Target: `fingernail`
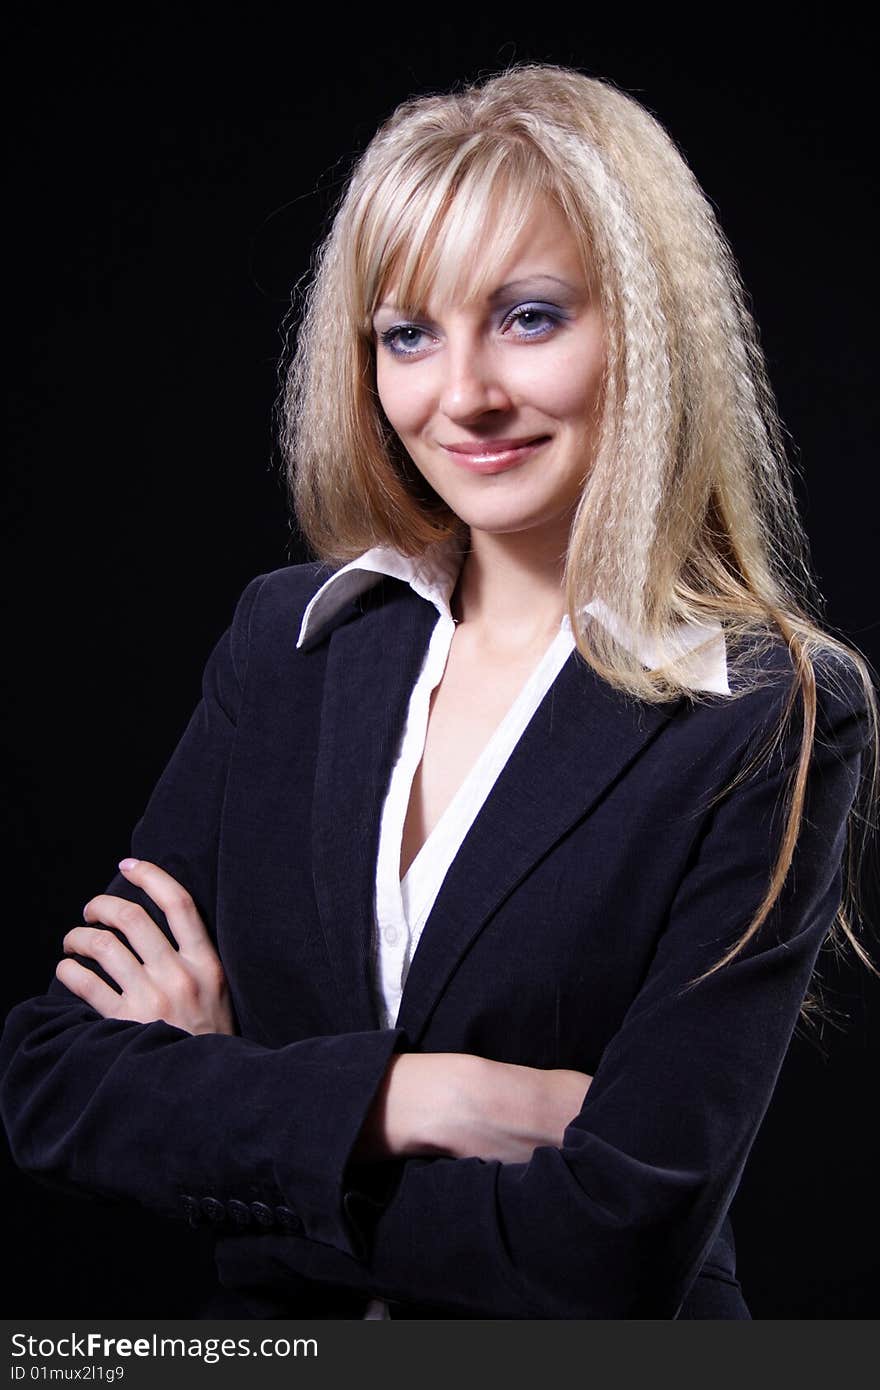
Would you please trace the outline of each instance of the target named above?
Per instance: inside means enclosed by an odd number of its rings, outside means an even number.
[[[121,870],[126,871],[131,870],[139,864],[139,859],[128,857],[119,861],[118,866]]]

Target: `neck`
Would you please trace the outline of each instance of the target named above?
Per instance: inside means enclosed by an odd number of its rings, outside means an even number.
[[[566,610],[563,583],[568,529],[557,527],[500,534],[471,530],[470,540],[452,602],[452,612],[461,624],[466,624],[475,638],[484,637],[489,645],[523,649],[533,643],[547,640],[558,628]]]

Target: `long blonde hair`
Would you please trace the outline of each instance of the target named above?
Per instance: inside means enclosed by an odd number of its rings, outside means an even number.
[[[566,603],[580,655],[610,685],[645,703],[700,697],[686,658],[650,671],[601,624],[585,624],[581,608],[597,593],[625,623],[665,648],[681,622],[721,622],[737,679],[730,698],[740,698],[766,680],[759,653],[783,639],[790,653],[793,677],[780,725],[767,746],[776,746],[800,696],[803,723],[781,848],[764,898],[748,928],[702,979],[738,955],[770,914],[787,878],[799,834],[816,731],[816,662],[831,682],[861,686],[870,721],[870,752],[848,820],[844,891],[830,935],[843,934],[864,964],[879,973],[858,938],[858,878],[877,801],[880,740],[873,673],[863,655],[824,626],[773,393],[733,252],[689,166],[656,117],[609,81],[550,64],[520,64],[453,92],[413,98],[396,107],[356,162],[294,313],[300,322],[279,405],[280,435],[293,508],[304,539],[319,559],[341,564],[379,543],[416,556],[435,543],[466,537],[466,527],[419,476],[382,411],[376,390],[372,314],[392,276],[400,308],[424,306],[433,291],[445,300],[476,293],[512,247],[538,195],[561,208],[582,250],[585,273],[601,300],[606,336],[606,360],[596,450],[570,532],[565,574]],[[718,800],[747,777],[760,755],[712,800]],[[800,1012],[807,1023],[820,1004],[808,995]]]

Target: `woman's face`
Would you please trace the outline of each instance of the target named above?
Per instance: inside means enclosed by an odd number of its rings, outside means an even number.
[[[417,468],[438,495],[473,529],[501,533],[537,528],[567,528],[593,460],[604,358],[603,322],[581,268],[577,245],[565,219],[552,204],[540,201],[505,264],[500,264],[477,301],[462,305],[431,302],[419,316],[406,319],[395,306],[393,285],[374,313],[378,392],[383,410]]]

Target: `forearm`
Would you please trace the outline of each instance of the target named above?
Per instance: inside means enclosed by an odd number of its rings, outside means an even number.
[[[99,1018],[57,984],[49,993],[12,1009],[0,1040],[0,1109],[15,1160],[23,1168],[57,1185],[117,1200],[134,1201],[165,1217],[187,1217],[194,1203],[260,1202],[268,1220],[285,1221],[314,1239],[350,1252],[356,1250],[340,1201],[353,1143],[394,1050],[408,1044],[400,1029],[308,1038],[274,1050],[240,1037],[213,1034],[193,1036],[162,1021],[146,1024]]]

